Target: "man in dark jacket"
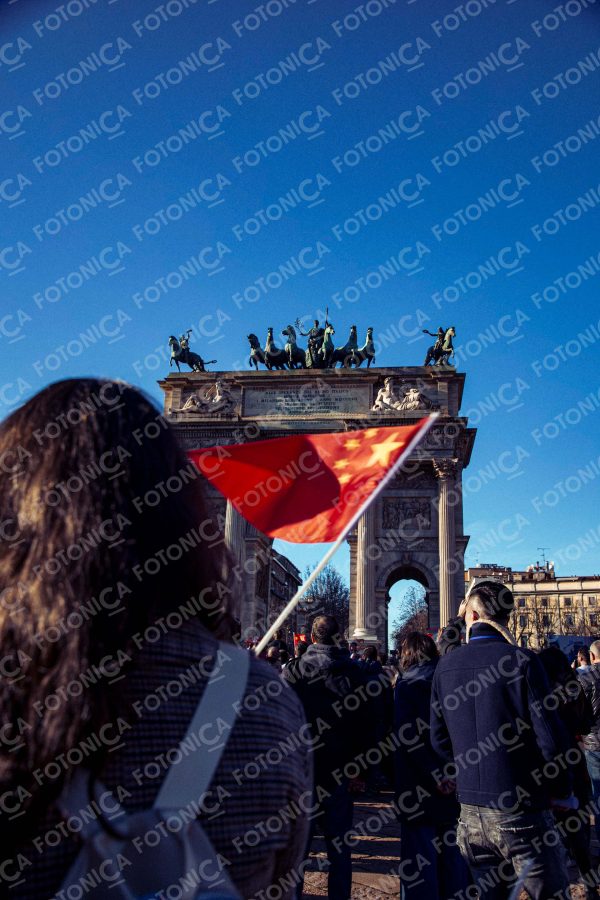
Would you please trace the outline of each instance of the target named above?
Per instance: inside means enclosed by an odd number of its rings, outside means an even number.
[[[329,862],[328,896],[334,900],[348,900],[351,892],[351,851],[348,833],[352,827],[353,803],[349,789],[349,778],[355,776],[362,765],[353,763],[372,743],[371,698],[365,689],[367,680],[359,667],[349,659],[347,649],[341,647],[342,637],[336,619],[331,616],[319,616],[314,620],[311,636],[312,642],[293,671],[283,669],[283,677],[293,688],[302,702],[307,720],[310,724],[314,743],[313,754],[315,782],[315,798],[319,805],[319,812],[315,817],[323,830]]]
[[[589,648],[591,666],[577,673],[585,694],[591,704],[593,717],[590,732],[584,736],[583,741],[587,767],[590,778],[595,809],[594,813],[596,834],[600,841],[600,641],[594,641]]]
[[[499,582],[490,580],[477,583],[461,606],[460,614],[466,619],[467,644],[440,659],[433,681],[431,720],[432,747],[447,763],[438,776],[455,778],[461,808],[457,840],[485,900],[507,898],[516,876],[523,876],[523,885],[534,900],[544,900],[567,888],[566,861],[549,807],[568,808],[575,803],[571,795],[571,776],[566,756],[570,742],[551,704],[545,701],[552,691],[536,654],[516,646],[507,626],[514,603],[511,591]]]

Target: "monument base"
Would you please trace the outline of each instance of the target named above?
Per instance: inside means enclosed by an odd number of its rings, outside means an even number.
[[[377,635],[368,631],[368,630],[360,628],[355,628],[353,633],[350,639],[352,641],[359,641],[365,644],[376,644],[378,641]]]

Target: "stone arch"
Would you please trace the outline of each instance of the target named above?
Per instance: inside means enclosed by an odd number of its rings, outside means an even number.
[[[396,558],[380,569],[376,582],[376,605],[380,612],[381,623],[377,630],[377,637],[387,651],[388,645],[388,609],[391,598],[389,589],[396,583],[403,580],[415,580],[425,588],[425,598],[428,609],[428,616],[430,628],[436,623],[439,616],[439,585],[437,573],[433,570],[429,564],[420,559],[411,556],[410,560]]]
[[[437,588],[437,578],[430,568],[422,562],[418,560],[412,560],[409,562],[402,562],[395,560],[382,570],[377,581],[377,589],[388,593],[391,586],[400,580],[407,579],[414,580],[420,583],[428,593]]]

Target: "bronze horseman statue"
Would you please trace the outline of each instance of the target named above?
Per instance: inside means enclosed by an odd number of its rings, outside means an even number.
[[[424,333],[436,338],[435,344],[429,347],[423,365],[427,366],[431,364],[442,366],[454,365],[449,362],[449,358],[454,355],[453,338],[456,334],[455,327],[452,326],[445,330],[441,325],[435,334],[423,328]]]
[[[171,367],[174,361],[180,373],[180,363],[187,364],[193,372],[206,372],[205,365],[214,364],[217,360],[204,361],[201,356],[189,349],[189,339],[193,329],[188,329],[185,333],[180,336],[179,341],[173,334],[169,338],[169,345],[171,349],[170,365]]]

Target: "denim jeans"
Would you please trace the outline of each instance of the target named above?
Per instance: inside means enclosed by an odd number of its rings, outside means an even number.
[[[430,825],[416,826],[401,822],[401,863],[400,868],[401,900],[450,900],[457,895],[463,896],[470,882],[469,871],[456,844],[455,828],[451,825],[447,827]]]
[[[592,795],[594,803],[594,809],[600,809],[600,750],[585,750],[585,757],[592,788]],[[598,814],[594,813],[596,837],[600,843],[600,811]]]
[[[566,854],[550,811],[528,812],[509,812],[462,804],[457,833],[457,841],[480,892],[481,900],[506,900],[517,878],[524,874],[523,886],[534,900],[546,900],[563,891],[566,898],[568,883]]]

